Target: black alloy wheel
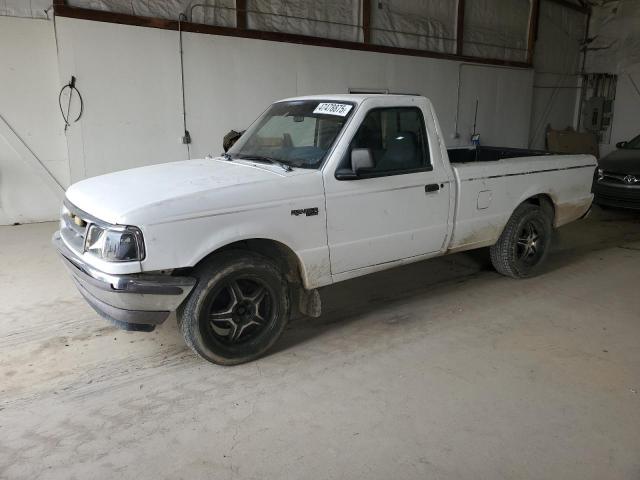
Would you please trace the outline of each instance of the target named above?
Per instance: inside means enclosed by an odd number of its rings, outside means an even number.
[[[501,274],[515,278],[523,278],[532,276],[538,273],[540,268],[547,256],[551,243],[553,229],[552,224],[552,219],[544,208],[538,205],[526,203],[516,208],[506,225],[499,239],[490,249],[490,255],[493,266]]]
[[[535,220],[530,220],[523,225],[519,234],[516,244],[516,256],[519,261],[528,265],[535,265],[538,261],[542,253],[541,240]]]
[[[204,335],[209,335],[226,344],[239,344],[249,341],[259,335],[268,324],[273,321],[275,311],[272,307],[274,294],[266,283],[258,277],[239,277],[228,280],[210,293],[207,300],[209,321],[201,324]]]
[[[178,321],[186,344],[197,354],[210,362],[222,365],[235,365],[253,360],[264,354],[275,343],[282,333],[289,318],[290,308],[289,299],[290,295],[289,286],[279,266],[269,258],[254,252],[239,250],[228,250],[216,254],[197,267],[194,273],[198,279],[197,285],[178,310]]]

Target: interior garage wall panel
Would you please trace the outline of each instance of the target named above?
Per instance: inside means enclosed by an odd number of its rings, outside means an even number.
[[[588,72],[619,73],[635,69],[640,63],[640,2],[636,0],[612,0],[593,8],[590,29],[590,37],[595,37],[587,56],[587,68]]]
[[[455,54],[456,49],[458,1],[453,0],[372,0],[370,12],[371,43],[381,45]],[[247,29],[281,32],[356,42],[363,42],[363,0],[246,0]],[[465,43],[463,53],[472,56],[525,62],[527,55],[528,23],[531,0],[474,0],[466,3],[464,30]],[[186,14],[187,20],[198,23],[234,27],[236,22],[236,0],[204,0],[196,2],[187,0],[165,0],[138,2],[127,0],[66,0],[69,6],[141,16],[176,20],[181,12]]]
[[[53,0],[0,0],[0,16],[46,19],[47,18],[47,14],[46,10],[50,8]]]
[[[281,0],[277,1],[265,0],[247,0],[247,26],[251,29],[283,32],[350,41],[362,41],[361,20],[361,9],[360,0],[325,0],[321,1],[313,0]]]
[[[469,64],[464,64],[461,70],[460,107],[459,111],[458,132],[460,136],[459,143],[468,144],[476,121],[476,133],[480,133],[480,141],[484,144],[499,146],[511,146],[526,147],[526,139],[530,130],[529,119],[519,118],[511,123],[514,119],[514,112],[530,112],[532,97],[532,76],[530,71],[515,69],[510,71],[508,75],[502,74],[496,75],[495,68],[489,66]],[[477,119],[475,114],[477,102]]]
[[[449,144],[469,144],[472,127],[465,123],[459,128],[460,138],[453,138],[457,98],[457,84],[461,62],[318,47],[226,37],[209,37],[190,33],[185,36],[185,77],[188,118],[192,119],[189,128],[193,135],[192,154],[197,156],[221,152],[221,139],[230,128],[244,129],[273,101],[291,96],[330,93],[347,93],[350,88],[359,88],[425,95],[433,101]],[[466,94],[471,89],[479,90],[483,105],[498,104],[502,110],[499,119],[488,117],[478,125],[486,142],[526,147],[530,116],[532,70],[522,69],[489,68],[477,70],[471,69],[461,79],[460,94],[463,109],[468,102],[475,104],[475,98]],[[502,84],[515,86],[520,82],[520,88],[490,89],[490,85]],[[224,65],[224,75],[219,74],[220,65]]]
[[[280,0],[276,1],[264,0],[247,0],[246,4],[248,29],[283,32],[352,41],[362,40],[361,23],[361,0],[325,0],[321,1],[311,0]],[[142,16],[177,20],[180,12],[185,12],[189,21],[211,25],[235,27],[236,21],[236,0],[161,0],[150,2],[133,2],[129,0],[67,0],[70,6]]]
[[[478,94],[482,106],[499,105],[500,113],[480,118],[478,126],[484,143],[526,147],[530,115],[530,90],[531,70],[496,68],[471,70],[463,77],[460,92],[464,99],[460,107],[465,123],[459,138],[453,138],[460,62],[220,36],[184,33],[185,94],[188,128],[194,141],[190,147],[191,158],[222,152],[222,137],[231,129],[245,129],[273,101],[297,95],[348,92],[349,88],[387,89],[392,92],[421,94],[432,98],[449,145],[468,144],[471,132],[468,101],[474,105]],[[187,155],[186,147],[178,142],[182,132],[180,81],[177,32],[65,18],[58,18],[57,24],[61,78],[75,74],[86,101],[86,113],[68,137],[73,180],[125,168],[184,159]],[[525,78],[524,86],[514,87]],[[495,83],[507,88],[492,88]]]
[[[583,13],[563,6],[549,0],[541,0],[540,5],[538,31],[538,36],[535,44],[534,61],[536,71],[545,73],[574,74],[579,72],[582,60],[582,46],[585,36],[587,20],[587,15]]]
[[[529,143],[532,148],[541,149],[545,148],[545,137],[547,125],[554,129],[576,128],[575,121],[576,106],[579,101],[580,72],[582,60],[582,45],[585,36],[587,16],[583,13],[562,6],[548,0],[541,0],[538,33],[533,61],[535,69],[532,109],[531,131]]]
[[[607,2],[593,9],[590,27],[590,36],[596,37],[587,55],[586,72],[616,74],[618,78],[614,104],[610,143],[600,145],[600,152],[602,156],[614,150],[617,142],[626,141],[640,134],[640,3],[636,0],[621,0]]]
[[[383,2],[372,1],[371,17],[372,37],[372,43],[405,48],[422,49],[447,53],[455,53],[456,45],[456,27],[457,1],[441,0],[426,2],[419,0],[388,0]]]
[[[629,141],[640,134],[640,64],[632,68],[628,67],[618,78],[616,93],[616,98],[614,102],[614,115],[612,125],[610,144],[600,144],[600,151],[601,155],[605,155],[616,149],[616,143],[623,141]]]
[[[69,168],[62,120],[58,108],[59,80],[53,22],[23,18],[0,17],[0,107],[0,115],[25,144],[42,162],[44,167],[65,187],[69,181]],[[59,216],[60,199],[25,160],[11,146],[11,141],[0,136],[0,224],[8,224],[52,220]]]
[[[531,5],[529,0],[474,0],[465,2],[463,54],[485,58],[495,58],[518,61],[525,61],[527,54],[528,24]]]
[[[119,0],[66,0],[68,5],[75,7],[107,11],[139,16],[177,20],[180,12],[184,12],[190,21],[203,24],[235,27],[235,0],[165,0],[143,1]]]
[[[61,18],[57,18],[57,31],[61,81],[66,81],[73,75],[77,77],[76,85],[85,100],[83,117],[69,128],[67,135],[70,159],[72,182],[113,171],[187,158],[187,147],[179,142],[183,134],[178,45],[178,32]],[[216,74],[224,74],[220,68]]]

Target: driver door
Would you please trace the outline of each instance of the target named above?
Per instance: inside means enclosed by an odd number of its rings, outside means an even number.
[[[443,171],[434,171],[430,153],[429,143],[422,110],[416,106],[374,108],[369,110],[352,139],[337,169],[350,168],[350,152],[355,148],[369,148],[375,165],[352,180],[341,180],[333,175],[325,177],[328,236],[332,275],[340,274],[435,252],[441,250],[446,236],[449,210],[450,182]]]

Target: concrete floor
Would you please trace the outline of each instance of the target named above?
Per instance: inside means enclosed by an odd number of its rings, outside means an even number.
[[[0,479],[111,479],[115,478],[256,479],[426,479],[640,479],[640,215],[596,211],[591,218],[559,230],[546,273],[534,279],[517,281],[499,276],[488,267],[485,251],[444,257],[343,283],[323,291],[325,312],[321,318],[294,320],[271,356],[240,367],[224,368],[202,362],[184,347],[173,320],[152,334],[122,332],[103,323],[81,299],[48,244],[55,223],[0,228]]]

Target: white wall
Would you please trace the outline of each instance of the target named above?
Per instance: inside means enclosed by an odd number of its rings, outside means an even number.
[[[67,136],[72,182],[113,171],[187,158],[187,147],[178,142],[182,132],[178,38],[177,32],[149,28],[133,27],[63,18],[57,18],[56,22],[58,45],[58,54],[61,82],[67,81],[73,75],[77,77],[76,85],[84,98],[84,112],[80,121],[69,128]]]
[[[50,220],[58,217],[61,197],[48,178],[47,170],[65,187],[69,181],[69,170],[62,119],[58,110],[58,95],[59,83],[53,23],[45,20],[0,17],[0,224],[8,224]],[[25,154],[25,146],[42,161],[42,165],[29,163],[33,157]]]
[[[450,134],[446,136],[447,145],[468,145],[473,129],[476,101],[478,106],[476,131],[480,133],[481,144],[498,146],[527,147],[527,141],[530,128],[529,116],[531,111],[533,74],[532,70],[513,69],[477,64],[463,64],[459,67],[461,77],[458,128],[459,138],[452,140]],[[450,124],[446,124],[444,132],[451,132]],[[440,111],[451,107],[443,107]]]
[[[448,145],[468,144],[472,130],[475,99],[481,99],[478,126],[483,143],[525,147],[529,138],[532,70],[465,67],[462,74],[459,139],[453,139],[460,62],[209,35],[185,33],[184,37],[185,87],[188,128],[192,136],[191,157],[221,152],[221,138],[229,129],[245,129],[272,101],[291,96],[320,93],[346,93],[350,87],[386,88],[392,91],[423,94],[431,98],[437,108]],[[68,135],[72,180],[125,168],[186,158],[186,147],[179,143],[182,127],[178,46],[178,32],[63,18],[58,18],[59,66],[62,80],[74,74],[85,99],[86,111],[81,121],[73,126]]]
[[[610,143],[600,145],[600,152],[602,156],[614,150],[617,142],[628,140],[640,134],[640,3],[636,0],[611,1],[604,6],[594,8],[590,28],[590,36],[596,36],[596,40],[589,46],[595,49],[588,52],[586,68],[588,72],[617,74],[618,78]]]

